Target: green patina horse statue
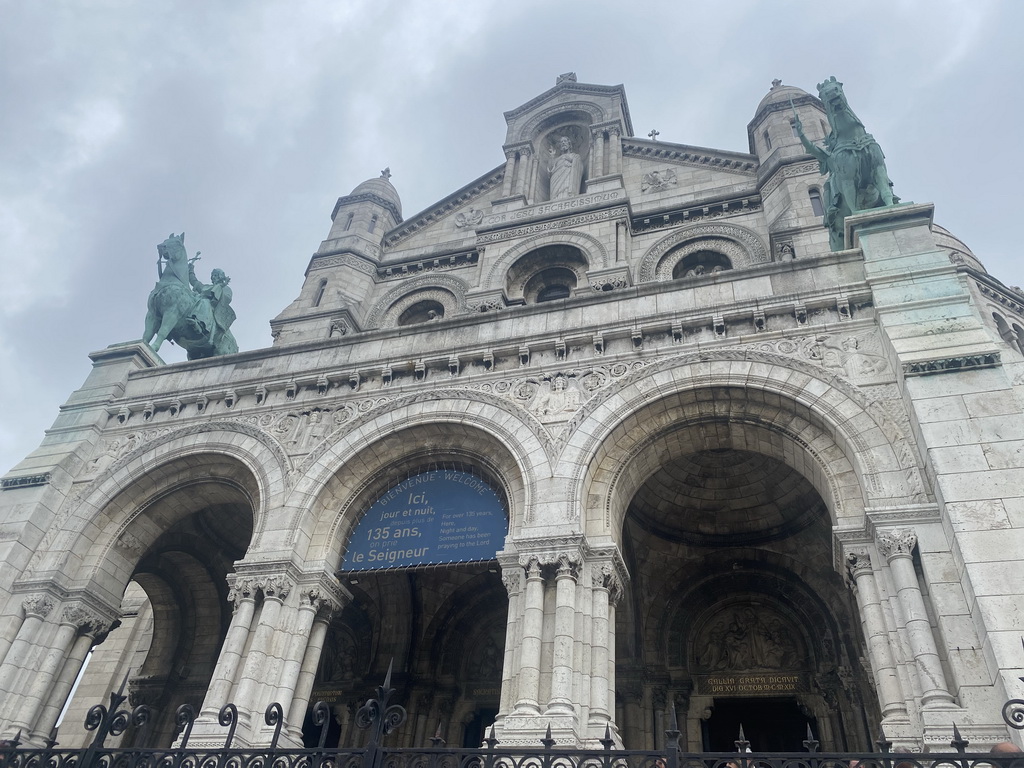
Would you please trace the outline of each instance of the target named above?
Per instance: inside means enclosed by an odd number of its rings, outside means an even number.
[[[849,106],[843,90],[843,84],[833,76],[817,86],[831,127],[823,148],[811,143],[805,135],[799,117],[795,118],[795,125],[800,139],[806,150],[818,160],[821,173],[829,175],[823,193],[826,205],[824,223],[830,232],[830,246],[834,252],[845,248],[844,222],[846,217],[855,212],[896,204],[900,201],[893,194],[881,148]]]
[[[156,352],[166,339],[185,348],[190,360],[237,352],[237,344],[229,328],[236,315],[230,305],[232,293],[228,285],[229,279],[219,268],[212,271],[210,285],[205,285],[196,278],[193,266],[199,255],[189,260],[184,244],[184,233],[177,235],[172,234],[157,247],[159,280],[149,295],[143,340]]]

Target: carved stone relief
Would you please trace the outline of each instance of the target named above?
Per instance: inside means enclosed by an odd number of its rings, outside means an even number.
[[[677,185],[677,177],[675,172],[671,167],[666,169],[654,170],[643,175],[641,182],[641,190],[643,193],[654,192],[659,192]]]
[[[696,668],[709,672],[729,670],[733,672],[759,670],[793,669],[800,665],[804,655],[797,641],[797,634],[782,617],[765,607],[736,606],[725,609],[704,625],[694,645]]]
[[[454,218],[456,228],[476,227],[482,222],[484,215],[484,211],[470,206],[466,211],[457,213]]]

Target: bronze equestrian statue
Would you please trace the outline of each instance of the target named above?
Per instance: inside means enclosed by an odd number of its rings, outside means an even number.
[[[900,199],[893,194],[881,148],[849,106],[841,83],[833,76],[817,86],[820,99],[824,105],[831,129],[822,148],[809,141],[804,133],[802,124],[794,109],[796,131],[805,149],[818,160],[821,173],[829,176],[822,192],[825,204],[824,225],[830,230],[830,250],[837,251],[845,249],[844,224],[846,216],[859,211],[896,204]]]
[[[221,269],[214,269],[211,274],[211,285],[205,285],[195,277],[194,264],[200,254],[189,260],[184,245],[184,233],[177,235],[172,234],[158,246],[158,281],[148,297],[148,308],[143,339],[156,353],[165,339],[186,348],[188,360],[198,359],[237,352],[239,348],[229,328],[237,316],[230,306],[232,292],[228,285],[230,280]]]

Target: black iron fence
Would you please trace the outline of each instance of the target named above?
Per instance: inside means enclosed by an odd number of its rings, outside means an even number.
[[[176,713],[179,737],[176,746],[167,748],[107,748],[106,739],[123,734],[130,726],[144,729],[151,713],[145,704],[130,710],[120,708],[127,699],[121,692],[111,693],[109,705],[95,705],[87,715],[85,727],[96,734],[87,748],[63,750],[55,737],[43,748],[23,747],[20,736],[0,745],[0,768],[1024,768],[1024,754],[971,753],[956,727],[948,753],[895,753],[883,735],[877,743],[878,752],[822,753],[809,728],[802,753],[751,753],[741,728],[734,753],[688,753],[678,750],[679,730],[667,730],[665,750],[617,750],[607,729],[599,750],[558,746],[549,731],[536,747],[500,746],[492,730],[479,749],[448,748],[440,737],[432,738],[430,748],[386,748],[384,738],[405,721],[407,712],[400,705],[388,703],[393,693],[390,669],[384,683],[356,714],[356,724],[369,732],[365,748],[328,748],[326,744],[331,710],[321,701],[313,707],[313,725],[320,729],[317,747],[298,749],[278,746],[284,720],[281,704],[270,704],[264,715],[264,722],[273,729],[271,743],[265,747],[237,748],[234,744],[239,712],[229,703],[219,713],[219,724],[226,729],[223,747],[194,749],[189,744],[197,712],[190,704],[180,706]],[[1012,699],[1003,706],[1003,719],[1010,728],[1024,730],[1024,699]]]

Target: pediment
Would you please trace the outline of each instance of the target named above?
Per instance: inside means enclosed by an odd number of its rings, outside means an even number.
[[[516,108],[504,113],[508,128],[505,145],[534,140],[548,128],[561,122],[569,121],[587,125],[612,124],[619,126],[625,135],[632,136],[633,130],[623,85],[610,86],[579,83],[569,79],[561,79],[554,87]]]
[[[385,248],[389,250],[400,246],[403,250],[417,247],[420,242],[436,244],[450,241],[455,244],[467,238],[471,240],[475,237],[475,226],[491,209],[491,201],[499,196],[505,168],[503,164],[425,209],[407,219],[400,225],[389,231],[385,238]]]

